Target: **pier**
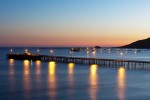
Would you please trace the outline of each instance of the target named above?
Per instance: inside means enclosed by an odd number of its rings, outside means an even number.
[[[16,54],[7,54],[7,58],[9,59],[22,60],[30,60],[34,61],[38,60],[43,61],[53,61],[63,63],[71,63],[86,64],[96,64],[100,66],[105,66],[109,67],[116,68],[120,66],[131,69],[150,69],[150,61],[143,61],[127,60],[112,59],[108,59],[94,58],[88,58],[74,57],[58,56],[54,56],[42,55],[30,54],[32,55]]]

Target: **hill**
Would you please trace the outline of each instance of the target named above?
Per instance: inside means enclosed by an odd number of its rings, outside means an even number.
[[[146,48],[144,49],[149,48],[150,48],[150,38],[146,38],[148,39],[139,40],[127,45],[119,47],[122,48],[139,48],[143,49]]]

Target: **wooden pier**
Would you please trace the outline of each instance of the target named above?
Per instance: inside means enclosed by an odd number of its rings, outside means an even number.
[[[71,63],[86,64],[98,64],[96,65],[111,67],[116,68],[121,66],[126,68],[133,69],[150,69],[150,61],[143,61],[127,60],[123,60],[113,59],[109,59],[93,58],[89,58],[73,57],[57,56],[40,55],[32,54],[32,55],[16,54],[7,54],[7,58],[9,59],[24,60],[30,60],[34,61],[38,60],[43,61],[52,61],[64,63],[69,63],[73,62]]]

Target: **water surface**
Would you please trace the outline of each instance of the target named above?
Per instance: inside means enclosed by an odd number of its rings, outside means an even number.
[[[70,63],[58,63],[50,61],[50,62],[33,61],[23,60],[6,59],[4,55],[10,51],[7,49],[2,49],[0,55],[1,55],[0,60],[0,100],[34,100],[32,99],[39,100],[101,100],[99,99],[106,100],[141,100],[150,99],[149,90],[150,92],[150,84],[149,86],[150,78],[150,70],[130,70],[126,69],[122,66],[116,66],[119,68],[109,68],[106,66],[89,65],[85,65]],[[16,49],[21,52],[22,49]],[[59,51],[63,53],[63,50]],[[43,55],[45,52],[43,50]]]

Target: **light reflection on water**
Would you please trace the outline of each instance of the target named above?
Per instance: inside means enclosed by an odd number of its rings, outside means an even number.
[[[36,62],[36,73],[38,77],[41,73],[41,62],[42,61],[38,60]]]
[[[98,66],[94,64],[90,66],[90,70],[89,81],[89,86],[90,84],[89,89],[89,93],[91,100],[96,100],[97,99],[97,95],[99,87],[98,82],[98,75],[97,74]]]
[[[36,63],[36,81],[38,92],[37,90],[38,94],[40,94],[41,82],[41,61],[37,60]]]
[[[9,59],[9,65],[14,65],[14,59]]]
[[[121,67],[118,69],[117,80],[117,85],[118,99],[121,100],[125,100],[125,96],[126,82],[126,72],[125,68]]]
[[[30,62],[28,60],[24,60],[23,64],[24,62],[24,73],[25,77],[28,76],[29,76],[30,71],[29,67],[31,66],[29,66]]]
[[[22,67],[24,67],[23,72],[23,84],[25,93],[25,97],[29,97],[27,96],[30,95],[30,91],[29,90],[31,89],[31,85],[30,74],[30,62],[28,60],[24,60],[23,63],[24,66]]]
[[[58,63],[56,68],[56,63],[50,62],[33,61],[33,65],[31,66],[31,62],[26,60],[22,61],[14,60],[13,59],[5,60],[5,55],[2,57],[0,57],[1,61],[0,62],[0,72],[1,77],[0,88],[1,89],[0,94],[0,100],[4,100],[5,98],[8,100],[12,99],[14,100],[31,99],[29,100],[35,99],[33,98],[43,100],[48,98],[49,100],[60,98],[58,99],[66,100],[66,97],[85,100],[89,99],[93,100],[101,98],[103,100],[127,100],[125,99],[134,100],[142,100],[150,98],[149,94],[150,88],[148,84],[150,80],[149,75],[150,71],[144,71],[126,70],[122,67],[118,69],[106,68],[101,68],[97,69],[97,67],[92,67],[93,65],[90,66],[77,64],[74,67],[74,64]],[[137,59],[144,60],[149,60],[148,53],[138,53],[132,57],[131,53],[125,54],[125,58]],[[109,58],[119,58],[117,53],[113,54],[112,51],[110,54],[97,52],[95,57]],[[69,54],[69,49],[67,52],[65,50],[57,50],[62,52],[62,53],[66,52],[65,54],[61,54],[64,55]],[[77,53],[73,55],[80,56],[84,53],[86,58],[86,52]],[[91,52],[88,52],[87,57],[93,57]],[[46,55],[48,52],[43,51]],[[18,50],[19,52],[21,53],[23,52]],[[57,53],[57,51],[54,52]]]
[[[14,77],[15,73],[14,64],[14,59],[9,59],[9,68],[10,82],[11,90],[13,91],[15,88],[15,75]]]
[[[70,93],[69,97],[71,98],[69,99],[74,99],[72,97],[74,85],[74,65],[76,64],[72,63],[69,63],[68,66],[68,82]]]
[[[14,59],[9,59],[9,72],[10,76],[14,77],[12,76],[15,74],[14,67]]]
[[[47,83],[48,90],[47,94],[50,100],[55,100],[57,97],[58,92],[59,92],[57,88],[57,83],[58,81],[56,75],[56,62],[51,61],[51,62],[48,63],[48,70],[47,79],[48,85]],[[99,82],[100,82],[98,74],[98,65],[92,64],[94,65],[90,65],[89,74],[89,87],[86,88],[89,88],[89,91],[88,91],[90,99],[93,100],[99,99],[98,98],[98,91],[100,90],[100,86]],[[31,82],[32,82],[31,78],[32,78],[30,74],[31,74],[30,67],[33,67],[29,65],[31,62],[27,60],[24,60],[23,63],[23,80],[24,94],[26,98],[30,95],[30,90],[32,89]],[[121,66],[118,70],[117,75],[117,91],[118,99],[121,100],[125,100],[126,82],[126,70],[122,67]],[[73,63],[68,63],[68,88],[70,92],[69,91],[69,95],[68,93],[70,100],[74,94],[74,88],[76,84],[75,84],[74,68],[75,64]],[[36,80],[34,80],[38,83],[35,83],[37,87],[37,93],[40,94],[40,89],[42,89],[41,76],[42,72],[41,74],[42,67],[41,66],[41,61],[35,61],[35,68],[36,68],[35,72]],[[11,79],[10,83],[11,81],[12,88],[15,88],[15,82],[14,77],[15,72],[14,65],[14,61],[15,60],[11,59],[9,61],[9,74]]]
[[[55,100],[56,98],[57,91],[56,88],[57,84],[56,73],[55,75],[56,69],[56,63],[52,61],[48,63],[48,86],[49,92],[48,90],[48,95],[50,99],[51,100]]]
[[[74,72],[74,63],[69,63],[68,66],[68,70],[69,76],[73,74]]]
[[[150,88],[148,87],[149,78],[148,78],[144,76],[149,76],[149,71],[135,71],[133,70],[129,71],[121,67],[118,69],[114,69],[108,68],[110,69],[100,67],[100,68],[96,65],[92,65],[90,66],[71,63],[65,64],[52,62],[48,62],[34,61],[32,67],[29,60],[19,61],[11,59],[7,60],[8,64],[9,65],[5,66],[1,66],[1,70],[6,73],[1,73],[1,80],[0,84],[1,88],[0,95],[0,100],[3,99],[2,97],[10,99],[12,98],[15,100],[14,94],[17,96],[18,100],[24,99],[28,99],[32,100],[32,98],[48,99],[53,100],[60,98],[64,100],[68,99],[69,100],[76,98],[80,100],[80,99],[89,100],[97,100],[103,98],[101,99],[108,100],[124,100],[128,99],[132,100],[134,98],[137,100],[142,99],[147,96],[149,99],[149,95],[148,95]],[[147,85],[145,88],[144,85],[146,84]],[[135,95],[139,93],[139,96]],[[143,86],[143,87],[139,87],[139,86]],[[8,97],[5,95],[9,95]]]

